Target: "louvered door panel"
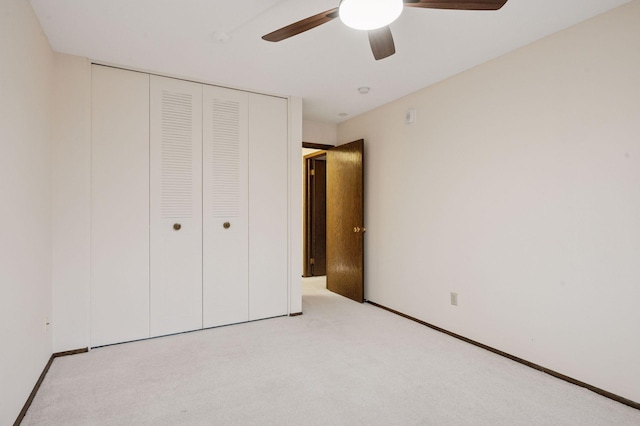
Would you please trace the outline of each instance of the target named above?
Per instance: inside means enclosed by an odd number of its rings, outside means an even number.
[[[150,323],[151,337],[202,328],[202,85],[163,77],[151,76],[150,97],[151,173],[151,214]]]
[[[248,94],[244,92],[204,85],[203,98],[203,326],[208,327],[247,321],[248,317],[248,177],[247,171],[248,151]]]

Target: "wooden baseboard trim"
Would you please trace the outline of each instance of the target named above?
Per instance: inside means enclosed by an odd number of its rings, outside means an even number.
[[[79,354],[84,353],[86,353],[90,350],[87,348],[82,348],[80,349],[72,350],[55,353],[51,356],[55,358]]]
[[[55,358],[59,357],[73,355],[88,352],[88,348],[84,348],[80,349],[54,353],[51,355],[46,365],[38,379],[27,400],[14,423],[13,426],[19,426],[24,418],[36,395],[53,362]]]
[[[290,313],[289,315],[290,317],[294,317],[303,315],[303,312],[298,312],[296,313]]]
[[[465,337],[449,331],[440,327],[428,323],[403,313],[371,301],[367,300],[366,302],[372,305],[413,321],[437,331],[486,350],[547,374],[577,386],[585,388],[600,395],[638,410],[640,410],[640,403],[636,402],[602,389],[544,367],[534,363]]]

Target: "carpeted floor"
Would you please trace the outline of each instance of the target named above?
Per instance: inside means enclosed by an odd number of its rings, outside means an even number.
[[[602,397],[367,304],[358,304],[326,291],[322,279],[312,279],[304,284],[303,316],[278,318],[96,349],[88,353],[56,359],[24,420],[22,425],[582,425],[640,425],[640,411]]]

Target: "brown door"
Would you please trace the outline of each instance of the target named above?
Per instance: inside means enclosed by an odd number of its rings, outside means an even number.
[[[305,157],[305,205],[304,228],[304,255],[303,276],[305,277],[326,275],[326,159],[326,155],[323,150],[320,156],[310,157]]]
[[[327,286],[329,290],[362,303],[364,299],[364,206],[363,197],[364,193],[363,158],[364,141],[360,140],[330,149],[327,154],[327,219],[326,223],[327,257]]]

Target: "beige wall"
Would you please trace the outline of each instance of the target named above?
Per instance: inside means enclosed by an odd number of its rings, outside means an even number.
[[[51,354],[51,327],[45,327],[45,317],[51,318],[51,199],[51,157],[53,53],[28,2],[21,0],[4,0],[0,4],[0,221],[2,228],[0,235],[0,361],[0,424],[13,424]]]
[[[337,124],[319,122],[310,120],[303,120],[303,142],[315,143],[329,145],[337,145]]]
[[[635,401],[640,401],[640,308],[640,43],[640,1],[633,2],[339,125],[338,134],[340,144],[363,137],[366,145],[366,298]],[[412,107],[417,108],[417,123],[405,126],[405,112]],[[449,292],[459,293],[459,307],[450,306]]]

